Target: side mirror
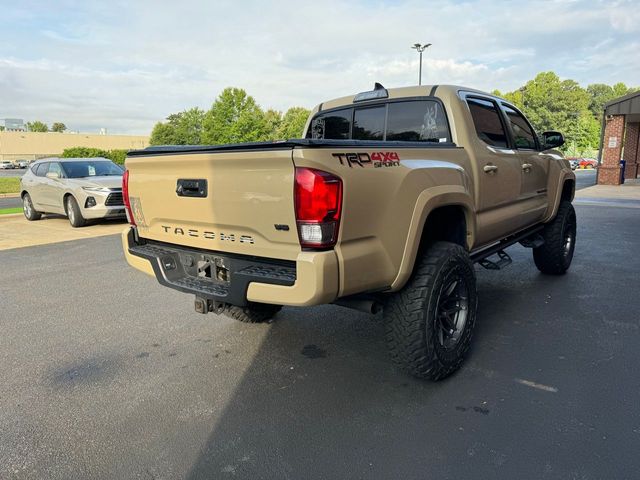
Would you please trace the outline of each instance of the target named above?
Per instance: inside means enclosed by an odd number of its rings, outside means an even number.
[[[561,147],[565,142],[564,136],[560,132],[554,131],[547,131],[542,134],[542,149],[545,150]]]
[[[60,177],[59,173],[57,172],[47,172],[45,176],[50,179],[59,179]]]

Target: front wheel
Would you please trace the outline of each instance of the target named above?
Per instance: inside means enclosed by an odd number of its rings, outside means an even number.
[[[565,200],[560,203],[556,217],[550,222],[545,225],[543,232],[544,244],[541,246],[533,249],[533,256],[536,267],[543,273],[548,274],[559,275],[563,274],[567,271],[571,264],[575,248],[577,222],[574,208],[571,202]]]
[[[38,220],[41,218],[42,214],[36,211],[33,205],[30,195],[27,193],[25,193],[22,199],[23,203],[23,212],[27,220],[32,221]]]
[[[433,380],[439,380],[453,373],[460,367],[469,348],[476,317],[477,299],[475,272],[467,251],[459,245],[448,242],[437,242],[417,261],[412,277],[402,290],[392,295],[385,305],[384,316],[386,338],[391,357],[402,369],[417,377]]]
[[[86,226],[86,221],[82,215],[81,211],[76,200],[73,196],[69,195],[66,200],[66,210],[69,221],[72,227],[76,228]]]

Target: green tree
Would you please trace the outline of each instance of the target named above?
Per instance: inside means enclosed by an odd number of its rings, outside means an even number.
[[[587,91],[591,98],[589,108],[594,117],[598,119],[601,119],[604,109],[604,105],[608,102],[616,98],[621,97],[634,92],[638,89],[627,87],[623,82],[619,82],[612,86],[604,84],[592,84],[587,87]]]
[[[290,107],[284,115],[277,131],[277,138],[282,140],[299,138],[303,138],[306,133],[302,131],[310,114],[310,110],[300,107]]]
[[[211,144],[223,144],[256,141],[266,138],[268,134],[264,114],[254,98],[250,96],[242,89],[229,87],[225,89],[215,101],[210,109],[206,114],[203,124],[202,143]]]
[[[590,149],[599,142],[597,122],[589,109],[591,101],[591,95],[576,82],[572,80],[562,80],[553,72],[542,72],[522,87],[512,92],[505,93],[503,97],[521,109],[538,132],[549,130],[559,130],[565,135],[566,141],[565,150],[572,146],[576,150]]]
[[[52,125],[51,130],[52,132],[56,132],[60,133],[64,132],[67,128],[65,124],[60,122],[54,122]]]
[[[166,122],[159,122],[155,125],[151,135],[150,142],[151,145],[193,145],[200,144],[205,113],[204,111],[196,107],[178,113],[169,115]]]
[[[263,133],[259,140],[267,141],[271,141],[278,140],[279,138],[277,133],[282,123],[283,119],[281,111],[270,109],[263,113]]]
[[[43,122],[37,120],[33,122],[27,122],[27,127],[29,131],[34,132],[48,132],[49,130],[48,125]]]
[[[0,126],[0,132],[5,130],[5,127],[4,126]]]
[[[65,149],[61,155],[62,158],[93,158],[100,157],[109,159],[115,163],[120,165],[124,165],[125,157],[126,159],[127,150],[121,150],[117,149],[111,150],[105,150],[87,147],[74,147]]]

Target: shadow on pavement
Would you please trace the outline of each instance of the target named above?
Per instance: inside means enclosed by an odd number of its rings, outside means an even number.
[[[421,382],[397,371],[386,354],[381,318],[351,312],[332,306],[316,307],[311,315],[301,317],[293,307],[281,311],[218,421],[210,426],[211,434],[187,478],[492,478],[499,470],[501,478],[571,478],[622,477],[634,460],[638,436],[630,428],[628,415],[611,410],[605,415],[602,409],[640,386],[627,362],[635,353],[635,346],[621,341],[602,320],[603,315],[632,326],[636,316],[621,305],[602,306],[595,295],[593,278],[606,285],[620,275],[628,275],[627,267],[605,269],[602,254],[609,253],[614,261],[622,256],[613,246],[600,243],[602,231],[588,237],[581,226],[581,243],[572,272],[562,277],[545,277],[535,270],[529,250],[513,248],[514,265],[502,273],[478,271],[480,310],[474,345],[461,371],[440,383]],[[596,223],[609,215],[604,209],[588,220]],[[634,229],[626,226],[619,236],[631,237]],[[605,462],[593,453],[607,451]],[[593,251],[599,251],[600,257],[594,261]]]

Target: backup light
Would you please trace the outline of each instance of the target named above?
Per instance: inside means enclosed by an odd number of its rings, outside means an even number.
[[[342,190],[342,182],[340,178],[327,172],[298,166],[295,170],[295,210],[300,242],[303,247],[320,248],[332,247],[336,243],[341,214]]]

